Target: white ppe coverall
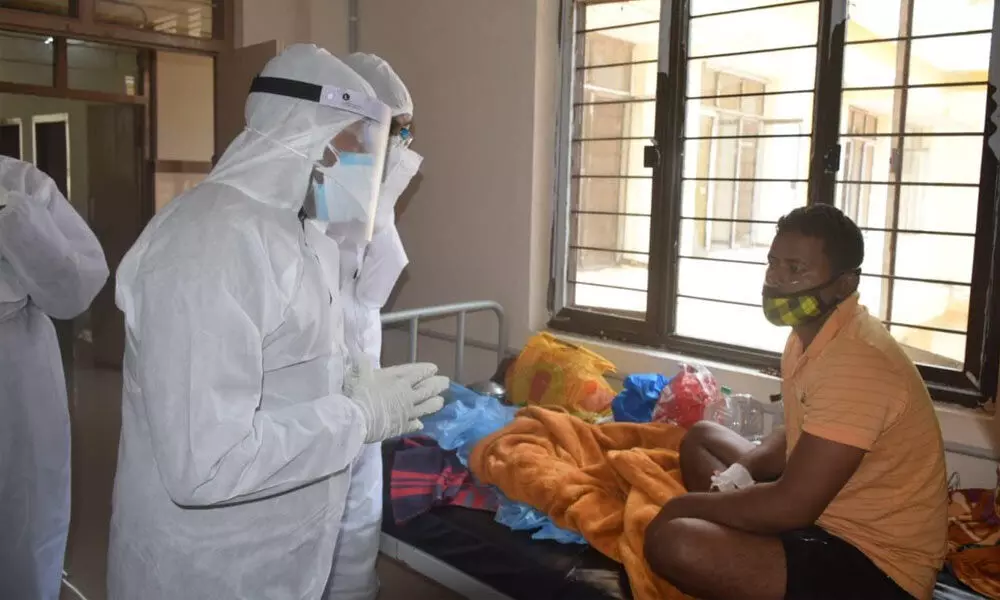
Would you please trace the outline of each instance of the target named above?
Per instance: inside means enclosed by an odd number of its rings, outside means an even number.
[[[345,388],[345,360],[337,244],[297,216],[310,189],[315,167],[334,139],[361,123],[358,114],[286,95],[251,93],[246,106],[247,129],[233,142],[204,182],[165,207],[149,224],[118,270],[116,302],[125,315],[127,331],[121,441],[113,500],[108,576],[110,600],[320,599],[328,580],[349,481],[349,468],[363,445],[406,431],[407,422],[425,413],[411,412],[416,402],[439,394],[448,383],[438,382],[419,399],[395,402],[394,427],[379,427],[377,400],[364,405],[356,399],[381,397],[370,389]],[[265,67],[261,78],[317,89],[326,97],[365,104],[375,95],[366,82],[326,51],[311,45],[292,45]],[[401,387],[384,380],[382,388],[412,394],[415,380]]]
[[[30,164],[0,155],[0,206],[0,215],[0,415],[0,598],[24,600],[56,600],[59,596],[70,515],[70,427],[65,378],[58,340],[50,318],[71,319],[85,311],[108,278],[108,268],[99,241],[59,190],[53,180]]]
[[[386,169],[378,204],[373,238],[367,246],[359,246],[330,233],[341,249],[341,287],[346,345],[350,354],[367,356],[373,365],[380,362],[382,338],[380,314],[408,261],[394,219],[394,209],[397,201],[419,168],[422,159],[419,155],[390,141]],[[378,594],[378,583],[375,568],[379,548],[383,500],[383,468],[380,444],[369,444],[364,447],[351,469],[349,492],[337,547],[330,586],[325,596],[326,600],[374,600]],[[379,99],[389,106],[393,118],[404,115],[413,116],[413,103],[407,87],[386,61],[372,54],[356,53],[345,57],[344,62],[369,82]]]

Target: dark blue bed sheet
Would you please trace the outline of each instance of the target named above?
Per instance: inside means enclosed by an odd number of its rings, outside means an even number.
[[[515,600],[631,600],[631,593],[622,567],[589,547],[532,540],[530,534],[513,531],[494,522],[492,514],[456,507],[437,508],[402,525],[395,524],[389,495],[392,460],[391,444],[383,447],[384,465],[384,499],[383,532],[434,557]],[[979,600],[984,597],[972,592],[947,573],[942,573],[933,600]]]

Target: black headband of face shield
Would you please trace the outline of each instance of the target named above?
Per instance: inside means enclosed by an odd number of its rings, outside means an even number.
[[[283,96],[313,102],[320,103],[322,96],[322,86],[306,82],[281,78],[261,76],[257,75],[251,84],[250,93],[264,93]],[[349,97],[344,99],[349,100]]]

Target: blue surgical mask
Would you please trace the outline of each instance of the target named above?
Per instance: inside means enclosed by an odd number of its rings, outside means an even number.
[[[372,185],[379,180],[373,172],[376,165],[374,157],[368,153],[338,152],[337,161],[332,167],[316,167],[316,171],[320,174],[319,180],[313,179],[312,190],[316,212],[315,219],[331,223],[350,224],[358,229],[358,237],[366,240],[370,238],[373,228],[378,195],[373,194]]]

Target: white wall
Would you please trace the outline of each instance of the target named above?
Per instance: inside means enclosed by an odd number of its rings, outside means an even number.
[[[519,345],[547,320],[545,301],[547,291],[556,108],[558,3],[550,1],[424,0],[401,19],[394,0],[365,0],[361,3],[360,48],[387,58],[407,83],[415,100],[415,150],[425,156],[420,178],[411,185],[412,194],[399,225],[411,262],[393,305],[397,308],[476,299],[500,300],[509,313],[513,343]],[[491,340],[494,329],[487,317],[470,321],[470,330],[479,340]]]
[[[348,4],[347,0],[237,0],[236,23],[236,46],[241,47],[276,39],[286,46],[294,43],[305,42],[315,43],[338,56],[348,52]]]

